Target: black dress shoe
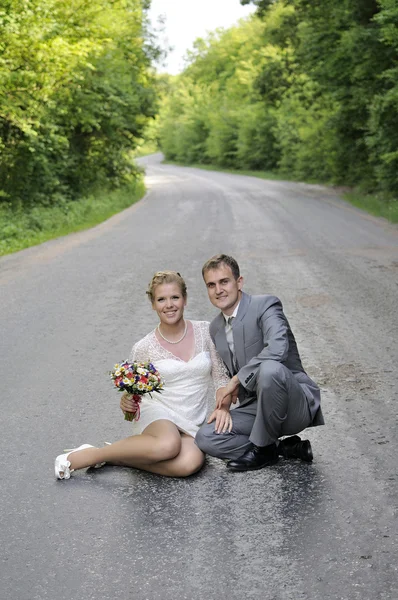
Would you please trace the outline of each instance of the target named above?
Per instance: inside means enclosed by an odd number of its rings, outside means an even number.
[[[240,457],[227,463],[227,468],[232,471],[242,471],[257,470],[277,463],[279,459],[278,450],[275,443],[264,447],[259,447],[253,444],[241,457]]]
[[[279,454],[285,458],[298,458],[306,462],[312,462],[313,456],[311,445],[309,440],[301,440],[299,436],[295,435],[287,438],[279,442],[278,450]]]

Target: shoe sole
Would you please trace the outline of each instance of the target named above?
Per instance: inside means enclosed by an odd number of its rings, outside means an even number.
[[[275,460],[275,461],[267,463],[263,465],[254,467],[242,468],[230,467],[227,463],[227,467],[229,471],[234,472],[241,472],[259,470],[266,467],[276,465],[279,461],[279,459]]]

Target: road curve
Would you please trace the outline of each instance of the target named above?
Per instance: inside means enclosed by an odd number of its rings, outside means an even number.
[[[1,598],[12,600],[242,600],[398,600],[397,500],[398,228],[349,206],[327,187],[259,179],[161,164],[161,154],[141,159],[146,169],[148,193],[142,201],[93,229],[64,237],[0,259],[1,485],[0,515],[1,535],[0,566]],[[312,465],[290,461],[250,474],[227,473],[223,462],[211,459],[197,476],[184,480],[168,480],[135,470],[109,467],[79,472],[68,483],[53,480],[53,458],[64,449],[86,442],[98,445],[129,434],[129,424],[122,420],[116,396],[106,375],[114,362],[126,357],[133,343],[157,323],[144,292],[153,272],[165,268],[180,270],[188,284],[188,318],[211,319],[216,312],[209,302],[199,273],[204,260],[218,252],[230,253],[239,260],[249,293],[274,293],[281,298],[297,339],[305,368],[322,386],[326,426],[304,432],[312,442],[315,458]]]

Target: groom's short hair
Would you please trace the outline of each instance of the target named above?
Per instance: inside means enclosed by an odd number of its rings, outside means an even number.
[[[237,280],[240,276],[240,271],[239,266],[236,260],[232,257],[228,255],[222,254],[218,254],[209,259],[202,267],[202,277],[204,278],[206,271],[219,268],[222,263],[230,267],[234,278]]]

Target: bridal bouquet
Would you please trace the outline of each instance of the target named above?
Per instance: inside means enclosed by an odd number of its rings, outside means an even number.
[[[125,420],[130,421],[138,421],[140,416],[140,410],[141,396],[148,392],[150,396],[152,391],[156,391],[160,392],[163,389],[164,383],[159,373],[151,362],[142,363],[136,362],[131,363],[125,361],[120,364],[115,364],[114,369],[110,372],[110,376],[119,392],[126,392],[131,395],[134,405],[134,411],[125,413]]]

